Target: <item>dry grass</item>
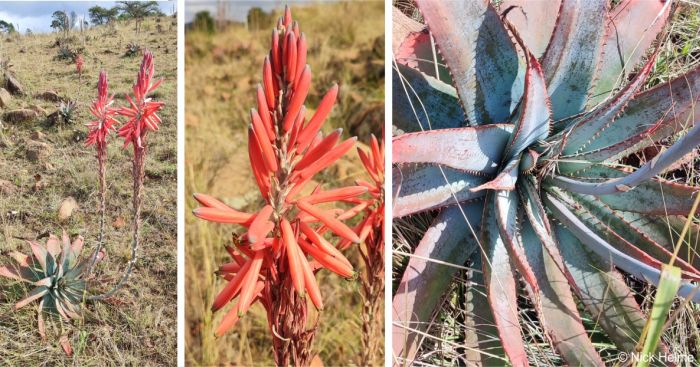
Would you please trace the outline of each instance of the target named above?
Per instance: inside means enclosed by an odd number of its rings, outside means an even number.
[[[222,316],[222,311],[213,315],[209,309],[213,299],[224,284],[212,274],[228,258],[223,246],[230,240],[230,233],[240,228],[201,221],[188,214],[196,205],[190,194],[201,192],[217,196],[235,208],[251,211],[262,206],[249,166],[247,151],[247,130],[249,109],[254,106],[255,87],[260,81],[263,57],[268,53],[270,32],[274,24],[269,24],[264,31],[254,32],[235,26],[211,36],[203,33],[188,32],[186,36],[186,195],[186,362],[193,365],[272,365],[271,341],[263,308],[257,304],[225,337],[215,340],[214,331]],[[344,136],[357,135],[360,141],[368,141],[369,133],[380,134],[383,126],[384,68],[384,14],[382,2],[342,2],[293,7],[293,16],[298,20],[310,43],[308,60],[313,74],[312,86],[306,106],[313,109],[333,82],[341,84],[339,101],[325,126],[325,132],[341,126],[345,128]],[[313,348],[327,365],[352,365],[358,357],[360,345],[360,303],[359,284],[354,281],[345,281],[323,270],[317,275],[326,306]],[[316,178],[330,187],[351,182],[364,174],[355,152]],[[350,261],[359,266],[360,260],[355,248],[349,251]],[[381,366],[384,357],[378,356],[375,362]]]
[[[461,366],[465,364],[465,334],[475,332],[464,324],[467,313],[465,309],[465,292],[469,287],[484,288],[473,283],[468,271],[458,270],[442,299],[440,306],[429,323],[426,333],[431,336],[425,338],[413,365]],[[645,88],[670,80],[700,65],[700,42],[697,36],[700,32],[700,6],[690,2],[681,2],[670,25],[669,32],[660,44],[661,51]],[[697,358],[700,354],[700,306],[692,303],[683,307],[680,313],[663,335],[663,340],[669,348],[671,355]],[[392,247],[394,251],[392,275],[394,293],[409,259],[400,253],[411,253],[434,218],[435,213],[425,213],[406,218],[394,219]],[[522,295],[518,302],[522,328],[530,361],[543,366],[560,366],[563,361],[545,340],[531,301]],[[595,346],[607,364],[612,365],[616,363],[620,352],[590,317],[582,312],[583,322]],[[665,175],[669,180],[696,186],[700,184],[700,155],[696,154]],[[649,315],[654,299],[654,287],[643,284],[628,276],[629,282],[643,311]],[[414,9],[413,0],[394,0],[393,4],[403,9]],[[636,155],[627,158],[626,163],[633,165],[646,163],[645,157]],[[697,244],[700,238],[697,225],[689,235],[691,244]],[[678,365],[693,366],[698,364],[692,361]],[[681,299],[677,299],[674,310],[681,306]],[[414,10],[413,17],[418,20],[421,16]],[[471,264],[454,264],[460,268]],[[673,141],[666,141],[658,145],[667,145]]]
[[[37,331],[36,304],[14,312],[11,305],[26,295],[26,286],[0,278],[0,365],[76,365],[83,366],[136,365],[159,366],[176,364],[176,207],[176,110],[177,81],[176,32],[173,18],[162,17],[163,33],[157,33],[155,19],[146,20],[143,33],[136,35],[131,23],[118,23],[114,29],[102,27],[89,30],[82,34],[73,30],[71,47],[82,48],[85,62],[81,83],[71,62],[53,60],[59,48],[53,46],[57,34],[40,34],[0,40],[0,58],[10,61],[19,80],[24,84],[28,96],[13,99],[9,109],[37,106],[50,113],[56,110],[56,104],[32,98],[37,93],[53,89],[62,96],[78,102],[78,111],[73,125],[51,126],[43,116],[36,121],[19,124],[5,123],[0,132],[0,179],[11,181],[16,191],[10,195],[0,194],[0,249],[2,253],[17,249],[27,253],[28,247],[16,237],[32,239],[44,233],[60,234],[61,227],[74,235],[81,234],[86,240],[84,256],[95,247],[98,230],[97,165],[93,149],[84,147],[85,124],[91,118],[87,107],[95,96],[99,69],[103,68],[109,72],[110,92],[116,93],[115,105],[124,105],[124,94],[130,91],[141,61],[140,56],[123,57],[127,43],[136,42],[154,53],[157,76],[166,79],[154,96],[166,104],[161,115],[163,122],[161,130],[151,136],[146,172],[142,241],[139,260],[129,283],[111,300],[88,305],[82,321],[69,323],[54,319],[48,322],[48,341],[41,341]],[[109,148],[106,247],[108,258],[97,267],[99,288],[107,289],[121,273],[129,257],[131,210],[131,149],[122,149],[122,141],[115,139]],[[40,140],[53,148],[48,158],[33,163],[26,159],[26,145],[31,140]],[[57,214],[60,202],[71,195],[78,201],[79,209],[66,221],[58,221]],[[61,349],[57,337],[67,334],[75,354],[68,358]],[[1,256],[0,263],[9,263],[9,257]]]

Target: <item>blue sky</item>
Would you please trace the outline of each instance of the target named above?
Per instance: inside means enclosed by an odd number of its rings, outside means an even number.
[[[250,0],[237,0],[235,1],[226,1],[228,18],[237,21],[244,21],[250,8],[256,6],[261,8],[266,11],[273,9],[283,9],[285,4],[298,4],[319,3],[325,1],[319,0],[291,0],[285,1],[263,0],[254,1]],[[208,10],[214,16],[217,11],[217,0],[186,0],[185,9],[185,22],[191,22],[197,12]]]
[[[99,5],[108,8],[116,5],[115,1],[33,1],[29,2],[15,1],[8,2],[0,2],[0,19],[13,23],[16,27],[19,26],[19,31],[24,32],[28,28],[35,32],[51,32],[51,16],[55,10],[62,10],[68,13],[74,10],[79,17],[84,16],[89,19],[88,9],[95,5]],[[176,7],[176,1],[163,1],[158,3],[165,14],[171,14],[173,7]]]

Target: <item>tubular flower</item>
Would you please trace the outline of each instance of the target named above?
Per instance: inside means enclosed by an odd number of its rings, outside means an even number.
[[[317,204],[351,200],[369,191],[365,186],[355,186],[324,190],[318,185],[310,195],[302,192],[313,176],[338,160],[354,146],[356,137],[340,142],[341,129],[324,136],[320,129],[337,98],[338,86],[334,85],[323,98],[315,113],[307,122],[304,103],[310,87],[311,75],[310,67],[306,63],[306,37],[299,30],[299,24],[291,19],[291,11],[287,10],[272,33],[272,45],[269,55],[264,59],[262,72],[263,82],[257,89],[257,109],[251,109],[248,133],[248,150],[253,174],[266,205],[256,213],[240,212],[207,195],[195,194],[195,198],[202,206],[192,212],[199,218],[224,224],[238,224],[246,228],[246,232],[234,238],[234,246],[228,249],[234,261],[223,265],[219,272],[228,282],[215,301],[212,309],[216,311],[238,296],[238,301],[224,318],[215,334],[222,335],[246,312],[252,303],[259,301],[268,311],[268,322],[275,335],[276,363],[287,366],[290,357],[283,354],[302,347],[296,344],[294,348],[281,346],[286,342],[279,338],[291,339],[293,343],[311,342],[302,336],[306,319],[306,302],[292,302],[294,298],[307,294],[317,309],[323,309],[323,304],[314,273],[323,267],[345,277],[353,277],[353,266],[323,234],[330,232],[332,238],[344,239],[351,242],[360,242],[358,235],[342,221],[357,214],[349,210],[320,208]],[[297,364],[304,361],[304,356],[296,355],[292,358]],[[294,318],[293,322],[284,323],[284,317]]]
[[[108,80],[106,71],[100,71],[98,86],[98,97],[93,102],[90,108],[90,113],[96,118],[85,125],[90,129],[86,141],[86,145],[96,145],[100,149],[106,145],[106,138],[111,130],[116,130],[115,126],[118,122],[114,117],[117,113],[116,109],[111,107],[113,100],[113,96],[109,96],[108,91]]]
[[[118,135],[124,138],[125,142],[124,146],[127,147],[130,143],[139,148],[143,147],[143,142],[148,131],[156,131],[161,120],[156,112],[162,108],[165,103],[153,101],[146,96],[155,90],[161,83],[162,79],[152,83],[154,73],[153,56],[150,51],[145,50],[143,60],[135,83],[132,88],[133,94],[133,98],[128,94],[125,96],[130,106],[120,108],[117,113],[130,119],[118,130]]]

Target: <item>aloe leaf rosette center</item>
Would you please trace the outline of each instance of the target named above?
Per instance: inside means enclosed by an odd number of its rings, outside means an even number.
[[[656,61],[658,49],[645,53],[664,30],[672,9],[669,1],[622,1],[611,9],[605,1],[578,2],[565,0],[550,2],[505,0],[498,9],[485,0],[462,3],[417,0],[424,25],[394,8],[394,62],[393,217],[400,218],[426,212],[438,213],[415,247],[393,296],[393,347],[395,356],[410,362],[415,359],[427,326],[458,267],[467,264],[475,268],[466,296],[468,316],[467,356],[472,363],[530,364],[517,298],[522,292],[532,302],[545,337],[568,365],[604,365],[582,318],[593,318],[619,351],[632,352],[647,320],[622,274],[656,285],[663,265],[672,258],[675,244],[698,188],[659,177],[700,145],[700,130],[692,107],[700,85],[700,68],[651,89],[642,89]],[[675,260],[682,278],[677,294],[700,302],[700,294],[693,291],[700,277],[698,257],[688,256]],[[619,160],[662,140],[675,142],[640,167],[627,167]],[[694,254],[693,248],[683,248],[681,254]]]

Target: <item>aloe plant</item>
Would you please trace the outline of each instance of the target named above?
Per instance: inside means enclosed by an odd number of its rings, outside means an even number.
[[[79,259],[83,246],[83,238],[79,236],[71,242],[70,238],[64,230],[61,241],[51,233],[45,246],[35,241],[27,241],[31,249],[31,256],[14,250],[10,255],[16,262],[17,266],[0,266],[0,276],[6,277],[28,283],[34,287],[25,298],[16,303],[14,308],[19,309],[39,299],[38,322],[38,329],[41,336],[45,338],[45,324],[42,312],[57,314],[68,320],[78,318],[86,285],[86,271],[90,258]]]
[[[684,216],[691,212],[691,198],[700,188],[658,178],[684,156],[693,152],[700,142],[700,126],[690,127],[697,118],[693,106],[700,90],[700,68],[648,90],[641,90],[655,63],[656,52],[646,53],[664,29],[672,11],[672,2],[623,0],[611,9],[607,1],[539,1],[505,0],[496,8],[487,1],[447,2],[416,0],[426,26],[394,9],[394,73],[393,212],[395,218],[428,211],[439,211],[410,258],[393,298],[393,347],[396,357],[414,360],[421,337],[456,269],[440,263],[468,264],[476,270],[466,296],[468,312],[466,337],[469,362],[503,364],[502,354],[515,366],[529,365],[518,310],[519,279],[523,279],[545,336],[568,365],[604,365],[585,329],[577,305],[604,330],[621,351],[633,352],[646,320],[620,271],[650,284],[658,284],[662,265],[670,260]],[[700,275],[695,249],[682,248],[685,258],[676,263],[683,272],[678,294],[700,302],[700,294],[692,292]],[[665,138],[676,142],[639,168],[625,167],[619,160]]]

